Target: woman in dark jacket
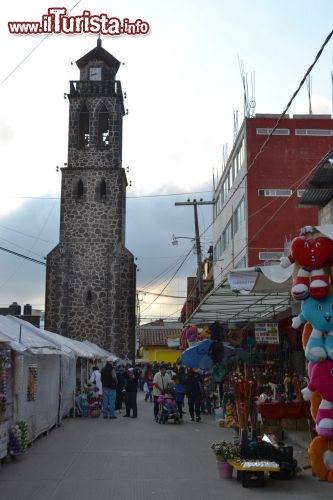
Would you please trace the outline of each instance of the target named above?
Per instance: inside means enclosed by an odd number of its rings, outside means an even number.
[[[203,397],[203,380],[199,372],[196,371],[192,368],[190,368],[184,379],[185,391],[186,395],[188,399],[189,412],[191,417],[191,421],[194,421],[194,417],[196,417],[196,422],[201,422],[201,405]]]
[[[140,376],[140,371],[138,368],[134,368],[130,367],[126,371],[124,375],[125,391],[125,404],[126,412],[124,417],[130,417],[131,408],[133,413],[131,418],[137,418],[137,398],[138,380]]]

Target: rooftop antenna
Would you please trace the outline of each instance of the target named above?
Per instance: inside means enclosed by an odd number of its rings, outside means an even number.
[[[311,98],[312,92],[312,79],[311,75],[308,75],[306,78],[306,82],[307,90],[309,105],[309,113],[311,116],[312,112]]]
[[[244,71],[244,63],[238,58],[243,88],[244,113],[244,117],[249,117],[251,118],[255,116],[255,108],[256,104],[255,99],[255,74],[253,71],[251,74],[251,100],[249,100],[249,96],[248,85],[247,75]]]
[[[244,62],[239,59],[238,58],[240,70],[243,87],[243,97],[244,113],[244,117],[248,117],[249,113],[248,93],[247,77],[246,76],[244,72]]]
[[[222,147],[222,172],[226,166],[228,158],[228,144],[226,143],[224,143]]]
[[[239,129],[238,118],[238,110],[234,110],[233,113],[233,142],[235,143],[238,133]]]
[[[250,110],[250,116],[251,118],[255,117],[255,109],[256,105],[255,96],[255,73],[253,72],[251,72],[251,99],[249,104]]]

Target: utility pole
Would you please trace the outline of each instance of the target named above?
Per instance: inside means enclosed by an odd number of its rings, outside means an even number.
[[[208,202],[201,199],[198,201],[195,199],[192,201],[188,199],[187,202],[176,202],[174,206],[193,206],[194,210],[195,237],[195,241],[197,258],[197,262],[198,272],[197,270],[198,278],[198,282],[199,300],[201,301],[203,297],[203,289],[202,266],[202,256],[200,238],[198,219],[197,208],[198,205],[210,205],[214,204],[214,201]]]

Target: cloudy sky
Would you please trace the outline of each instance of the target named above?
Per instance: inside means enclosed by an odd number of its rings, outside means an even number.
[[[103,47],[122,62],[118,76],[127,95],[125,103],[128,113],[124,120],[123,167],[129,167],[128,180],[132,183],[127,192],[127,246],[136,257],[138,268],[138,289],[151,293],[139,294],[142,322],[161,317],[176,319],[186,291],[186,276],[196,273],[196,259],[190,239],[180,239],[178,246],[171,246],[172,235],[194,237],[193,208],[175,206],[175,202],[197,199],[211,201],[213,180],[221,174],[222,151],[226,144],[231,151],[235,116],[241,125],[243,117],[243,90],[241,66],[248,79],[249,97],[254,99],[256,113],[281,113],[284,109],[332,28],[333,6],[331,0],[251,0],[206,0],[120,0],[112,2],[101,0],[79,0],[56,2],[17,0],[3,4],[0,28],[1,59],[0,74],[0,143],[1,165],[0,200],[0,247],[43,261],[45,255],[58,243],[60,185],[61,175],[56,168],[67,162],[68,102],[63,96],[69,89],[69,81],[79,79],[79,73],[75,62],[96,45],[97,34],[14,35],[9,33],[7,22],[24,21],[40,21],[50,7],[66,7],[71,16],[78,16],[88,10],[95,15],[104,14],[133,22],[138,18],[150,24],[148,35],[102,36]],[[0,307],[5,307],[14,301],[44,309],[45,267],[0,250]],[[311,100],[313,113],[332,113],[332,41],[330,41],[312,71]],[[202,250],[204,257],[210,245],[211,207],[199,208],[199,225],[202,236]],[[309,112],[307,89],[305,85],[292,105],[291,113]]]

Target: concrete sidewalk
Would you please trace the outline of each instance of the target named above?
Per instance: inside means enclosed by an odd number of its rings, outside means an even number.
[[[119,414],[116,420],[86,418],[66,419],[60,427],[54,429],[36,441],[22,458],[6,462],[0,468],[0,500],[58,500],[147,499],[152,498],[180,500],[215,500],[219,498],[238,499],[242,496],[247,499],[267,498],[293,500],[308,498],[312,500],[333,494],[332,486],[325,482],[320,482],[313,478],[310,470],[303,470],[299,476],[291,480],[283,481],[268,479],[264,488],[243,488],[236,478],[225,480],[219,478],[214,455],[210,447],[212,442],[224,439],[232,441],[236,433],[229,429],[220,428],[212,416],[204,415],[202,423],[192,423],[184,414],[184,423],[179,425],[168,423],[163,425],[153,422],[153,404],[143,402],[143,393],[138,393],[138,419],[124,418]]]

